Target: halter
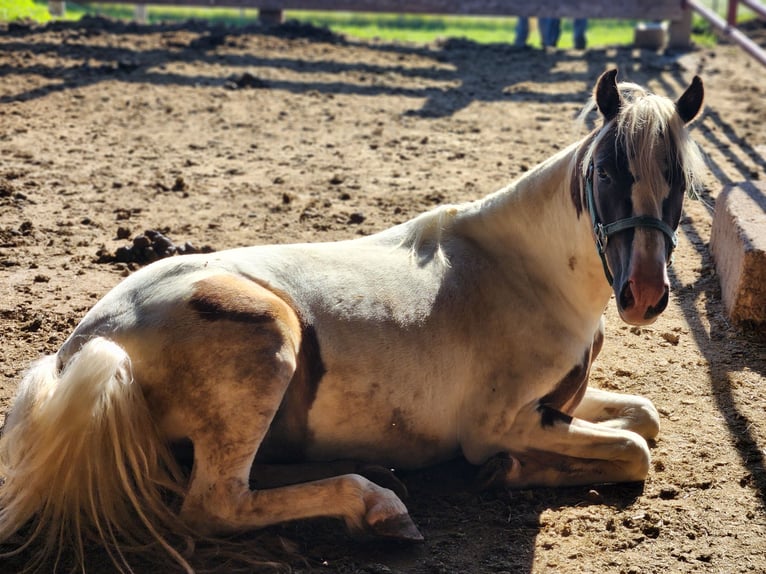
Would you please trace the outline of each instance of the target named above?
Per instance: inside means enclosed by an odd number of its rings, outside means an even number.
[[[585,184],[586,194],[586,199],[595,237],[595,242],[603,267],[605,275],[610,286],[613,286],[613,277],[608,266],[605,254],[608,241],[611,236],[628,229],[637,227],[652,228],[660,230],[670,239],[671,245],[669,252],[669,259],[668,266],[672,262],[671,255],[677,244],[677,237],[675,231],[663,221],[657,218],[646,215],[635,216],[618,220],[603,226],[596,211],[593,188],[593,175],[594,167],[592,161],[588,168]]]

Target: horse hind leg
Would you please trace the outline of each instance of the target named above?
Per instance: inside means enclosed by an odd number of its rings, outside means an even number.
[[[390,489],[401,499],[406,499],[408,495],[407,487],[394,473],[394,471],[383,466],[350,460],[337,460],[321,462],[278,464],[259,463],[257,459],[251,470],[250,477],[250,486],[257,489],[265,489],[291,485],[299,483],[313,481],[346,474],[358,474],[370,480],[376,484]]]
[[[194,459],[191,479],[181,512],[182,517],[197,531],[210,534],[247,530],[291,520],[327,516],[342,517],[350,527],[368,529],[383,535],[415,540],[423,538],[410,519],[405,506],[391,490],[383,488],[356,474],[350,474],[278,488],[252,491],[249,486],[249,475],[254,459],[295,373],[300,356],[301,324],[291,307],[271,291],[246,280],[228,277],[206,279],[198,284],[189,305],[198,316],[194,331],[205,351],[204,356],[187,353],[182,357],[183,372],[188,373],[187,396],[180,418],[191,422],[188,434],[194,446]]]

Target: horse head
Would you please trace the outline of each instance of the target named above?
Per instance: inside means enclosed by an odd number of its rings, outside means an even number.
[[[616,69],[603,74],[595,87],[592,108],[597,107],[603,118],[603,125],[588,138],[581,166],[584,201],[590,215],[597,248],[601,257],[606,277],[612,286],[621,318],[630,324],[643,325],[651,323],[667,307],[669,292],[668,266],[676,243],[675,231],[680,220],[684,194],[695,195],[696,174],[701,163],[700,152],[688,135],[686,127],[698,114],[702,106],[704,93],[702,81],[697,76],[676,102],[650,93],[635,84],[616,82]]]

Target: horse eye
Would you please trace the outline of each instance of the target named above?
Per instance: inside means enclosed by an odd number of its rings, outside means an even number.
[[[607,182],[610,180],[609,176],[607,172],[604,168],[600,166],[596,168],[596,172],[598,177],[600,181]]]

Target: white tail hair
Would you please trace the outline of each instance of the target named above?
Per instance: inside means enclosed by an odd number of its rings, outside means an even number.
[[[26,525],[31,533],[26,542],[10,554],[20,553],[39,540],[30,568],[41,568],[51,559],[59,561],[62,547],[73,547],[79,569],[84,570],[84,545],[86,540],[95,539],[105,547],[120,572],[131,572],[123,552],[127,548],[160,547],[187,572],[193,572],[192,567],[167,539],[168,534],[192,535],[166,501],[168,491],[183,495],[182,476],[166,444],[161,440],[139,386],[133,381],[130,360],[124,349],[106,338],[96,338],[86,343],[59,373],[55,354],[39,360],[26,373],[0,439],[0,542],[6,541]]]

